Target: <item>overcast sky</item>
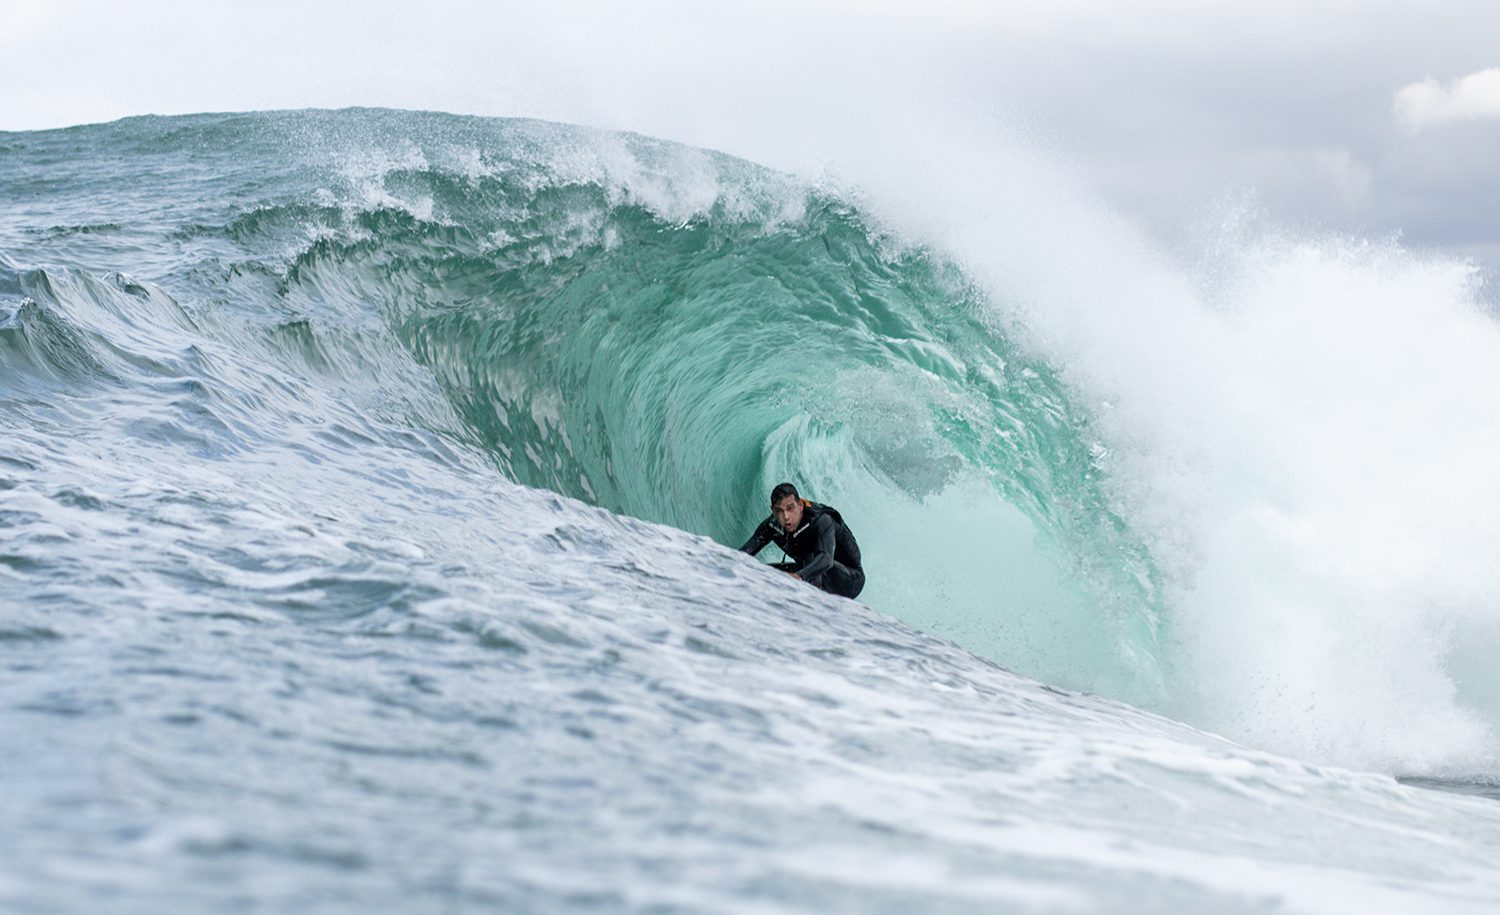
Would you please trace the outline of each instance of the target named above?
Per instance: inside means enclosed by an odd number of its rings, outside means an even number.
[[[1500,262],[1500,4],[1333,0],[1237,2],[1030,0],[1011,2],[631,2],[288,2],[0,0],[0,129],[27,130],[100,121],[133,114],[366,105],[541,118],[637,130],[796,168],[818,160],[823,140],[846,126],[869,143],[935,116],[1003,134],[1061,164],[1130,217],[1167,238],[1186,231],[1223,201],[1249,201],[1282,224],[1386,238],[1398,231],[1410,246]],[[832,142],[825,155],[836,168],[839,153]]]

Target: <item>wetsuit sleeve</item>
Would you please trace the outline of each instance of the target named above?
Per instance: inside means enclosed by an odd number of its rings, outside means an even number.
[[[766,545],[772,541],[774,532],[771,523],[771,519],[767,518],[756,529],[747,542],[740,547],[740,551],[753,555],[758,554]]]
[[[836,545],[836,524],[829,515],[824,514],[819,516],[815,523],[813,532],[816,537],[816,548],[797,573],[803,580],[815,581],[834,564]]]

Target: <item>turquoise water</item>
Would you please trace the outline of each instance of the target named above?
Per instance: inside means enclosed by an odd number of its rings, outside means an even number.
[[[311,364],[416,363],[457,415],[457,434],[509,479],[737,545],[764,514],[765,491],[786,476],[831,502],[854,506],[874,568],[868,601],[1051,681],[1148,700],[1158,687],[1157,608],[1149,559],[1098,490],[1090,430],[1044,363],[1021,352],[985,317],[983,298],[954,265],[883,243],[849,206],[746,162],[649,141],[527,123],[352,113],[265,115],[124,123],[80,132],[134,188],[130,199],[98,201],[83,179],[48,199],[56,225],[23,233],[11,249],[19,267],[78,250],[84,270],[123,256],[176,299],[232,314],[292,372]],[[68,131],[38,143],[33,167],[50,171],[67,146]],[[136,222],[71,211],[100,204],[147,209]],[[379,325],[383,340],[361,339],[356,327]],[[1015,595],[997,624],[996,593]]]
[[[1278,744],[1252,713],[1203,685],[1201,590],[1157,516],[1136,511],[1144,478],[1073,358],[1015,320],[1018,304],[955,248],[922,244],[833,190],[714,152],[562,125],[382,110],[147,118],[0,138],[0,654],[7,804],[0,901],[20,911],[276,910],[341,910],[958,911],[1355,911],[1354,902],[1413,911],[1488,911],[1500,896],[1491,866],[1500,824],[1494,801],[1405,788],[1388,775],[1471,776],[1493,748],[1486,686],[1462,651],[1440,667],[1478,734],[1436,761],[1350,731],[1306,763],[1283,758],[1320,719]],[[839,507],[859,536],[871,576],[860,605],[792,586],[734,553],[782,478]],[[1320,764],[1393,758],[1431,762],[1366,774]]]

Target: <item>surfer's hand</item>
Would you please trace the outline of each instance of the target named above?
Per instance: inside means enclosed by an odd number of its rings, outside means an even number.
[[[792,577],[800,581],[801,580],[800,576],[795,572],[787,572]]]

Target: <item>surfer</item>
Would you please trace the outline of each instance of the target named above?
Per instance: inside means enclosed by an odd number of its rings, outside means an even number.
[[[794,561],[772,564],[777,568],[830,593],[854,599],[859,594],[865,583],[859,548],[854,536],[836,509],[803,499],[791,483],[780,483],[771,492],[771,516],[764,520],[741,548],[742,552],[755,555],[769,543],[774,542]]]

